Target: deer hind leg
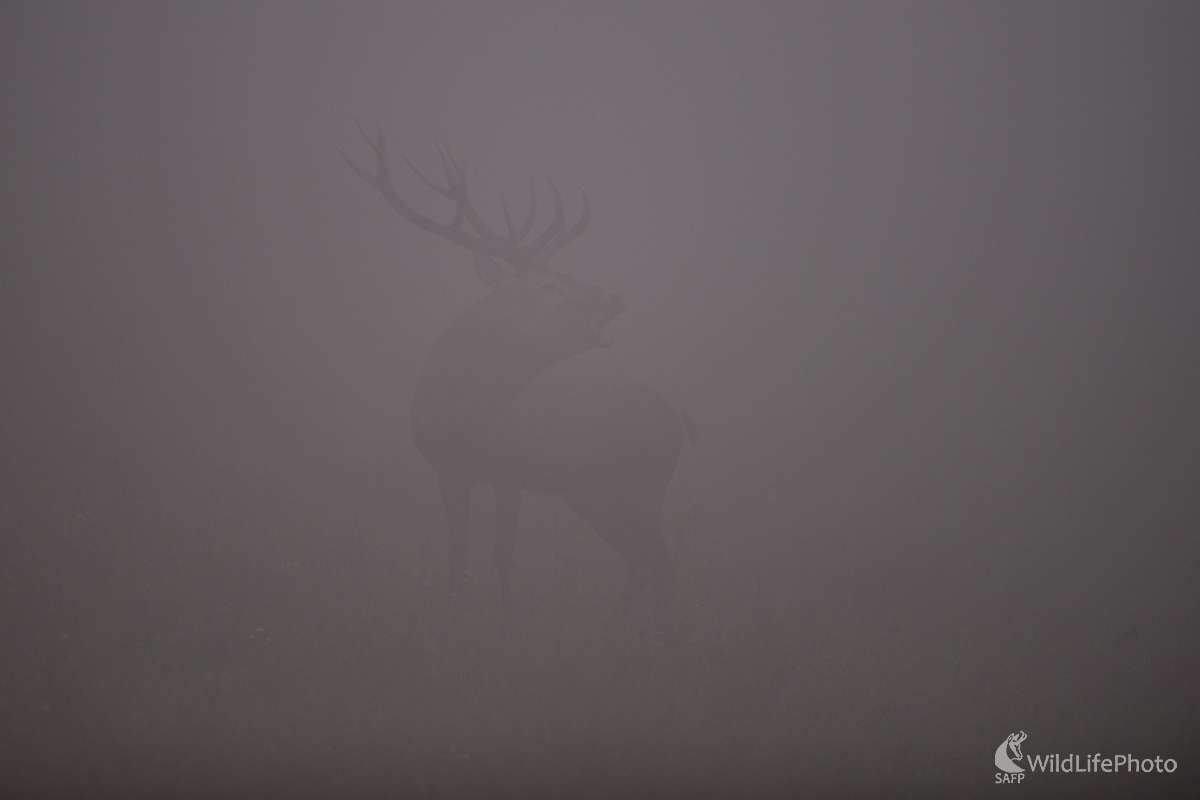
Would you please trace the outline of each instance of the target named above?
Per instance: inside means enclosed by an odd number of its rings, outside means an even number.
[[[674,582],[674,567],[662,532],[661,521],[661,511],[657,508],[652,517],[645,522],[644,535],[640,537],[645,544],[645,555],[648,571],[648,583],[654,605],[655,627],[658,634],[665,633],[668,625],[671,594]]]
[[[496,534],[494,558],[500,584],[502,610],[507,616],[511,611],[510,585],[515,537],[521,502],[521,491],[519,487],[499,487],[495,488],[496,516]]]
[[[449,581],[451,593],[456,595],[465,576],[465,563],[468,539],[470,504],[470,486],[466,483],[439,476],[440,489],[448,520]]]
[[[665,628],[673,577],[673,568],[661,530],[660,514],[657,509],[646,509],[640,513],[625,515],[620,519],[601,517],[589,520],[596,532],[620,554],[627,565],[628,575],[624,594],[618,606],[622,614],[632,606],[649,587],[654,604],[655,626],[660,632]]]

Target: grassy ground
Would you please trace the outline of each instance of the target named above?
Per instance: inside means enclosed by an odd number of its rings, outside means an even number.
[[[615,615],[624,570],[616,557],[557,499],[527,496],[519,537],[513,620],[502,619],[491,561],[490,490],[475,494],[470,583],[455,601],[445,591],[442,522],[431,480],[417,467],[397,482],[393,467],[345,481],[358,495],[317,484],[288,491],[227,483],[170,496],[114,483],[48,499],[29,492],[8,505],[15,520],[45,534],[9,548],[1,681],[3,782],[21,795],[543,797],[979,796],[993,790],[992,751],[1013,728],[1029,730],[1028,752],[1142,751],[1186,760],[1200,708],[1189,671],[1198,663],[1196,641],[1184,636],[1196,599],[1123,588],[1068,597],[1043,581],[1040,593],[1005,594],[979,571],[952,579],[907,562],[814,545],[822,539],[785,515],[730,523],[701,504],[677,497],[667,512],[667,529],[679,574],[667,636],[651,637],[645,604]],[[1169,794],[1184,784],[1178,775],[1057,783],[1053,794]],[[77,504],[68,540],[61,524],[69,502]]]

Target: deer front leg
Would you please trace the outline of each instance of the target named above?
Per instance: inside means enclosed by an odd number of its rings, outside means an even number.
[[[494,557],[500,583],[502,610],[507,616],[511,611],[510,584],[515,536],[521,501],[521,490],[517,487],[499,487],[495,489],[496,507],[496,536]]]
[[[467,483],[445,478],[438,478],[443,501],[447,513],[448,525],[449,584],[452,595],[457,595],[465,574],[465,562],[468,539],[470,504],[470,487]]]

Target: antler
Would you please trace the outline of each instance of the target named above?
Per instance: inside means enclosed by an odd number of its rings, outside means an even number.
[[[549,181],[555,200],[555,215],[549,226],[530,242],[522,244],[532,228],[536,212],[536,191],[531,182],[529,212],[519,229],[515,226],[502,196],[502,204],[507,232],[506,236],[496,233],[480,217],[469,200],[465,170],[444,142],[434,137],[447,183],[446,187],[440,186],[420,172],[406,156],[402,157],[416,176],[432,190],[455,203],[455,215],[449,223],[439,222],[418,212],[400,198],[390,179],[387,150],[381,127],[373,140],[359,124],[358,129],[376,155],[375,174],[368,173],[338,148],[339,154],[363,180],[375,187],[400,215],[419,227],[466,248],[507,262],[518,276],[532,269],[544,271],[550,257],[579,235],[590,221],[590,209],[586,194],[582,190],[583,211],[578,221],[568,229],[565,228],[562,200],[558,189]],[[464,227],[464,221],[474,232],[468,232]]]

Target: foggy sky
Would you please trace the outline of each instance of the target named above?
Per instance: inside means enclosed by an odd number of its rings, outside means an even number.
[[[484,293],[465,252],[404,222],[338,158],[337,147],[366,164],[370,154],[354,125],[381,126],[391,150],[436,173],[436,134],[466,163],[476,208],[499,224],[501,193],[517,207],[535,179],[544,221],[554,179],[575,219],[583,186],[594,213],[588,230],[555,258],[554,267],[625,295],[626,311],[606,329],[617,343],[594,357],[638,375],[688,405],[702,433],[684,453],[666,505],[673,519],[695,506],[714,575],[727,574],[731,599],[745,582],[773,579],[798,610],[823,600],[904,608],[904,647],[920,648],[990,606],[1008,623],[1144,636],[1151,652],[1130,685],[1089,672],[1079,679],[1100,693],[1137,692],[1141,710],[1117,726],[1100,704],[1071,712],[1095,740],[1048,742],[1047,704],[1009,716],[966,691],[928,735],[999,743],[1012,728],[1039,729],[1037,752],[1118,748],[1193,759],[1200,727],[1198,608],[1200,256],[1200,16],[1170,4],[476,5],[7,5],[0,22],[0,265],[2,540],[4,739],[12,745],[34,724],[33,665],[77,608],[133,592],[153,598],[166,565],[187,557],[169,521],[220,495],[243,530],[290,530],[304,544],[355,522],[389,531],[406,520],[444,536],[433,477],[408,438],[408,406],[425,351],[457,311]],[[1025,685],[1054,683],[1110,655],[1085,651],[1047,643]],[[160,542],[154,551],[87,532],[99,509],[122,503],[162,515],[152,539],[134,516],[102,536]],[[989,748],[968,768],[945,766],[947,783],[974,793],[990,782]],[[415,207],[448,220],[451,209],[408,174],[396,186]],[[254,544],[188,571],[250,569]],[[69,757],[36,748],[25,763],[54,765]],[[22,772],[15,785],[54,788],[56,781]]]

